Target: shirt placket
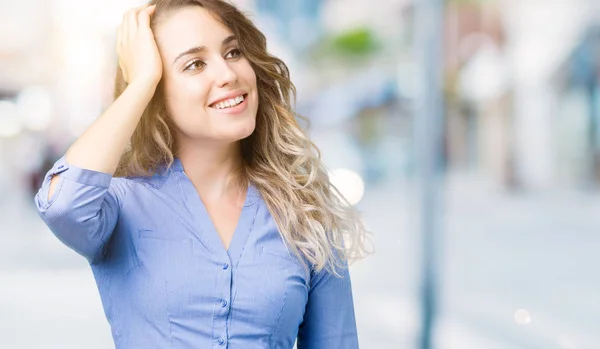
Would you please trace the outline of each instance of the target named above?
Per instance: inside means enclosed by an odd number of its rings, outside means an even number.
[[[213,302],[213,348],[227,348],[228,344],[228,334],[227,321],[231,307],[231,296],[232,270],[231,261],[228,259],[223,261],[216,267],[219,268],[216,278],[217,289],[220,294],[220,298],[217,297]]]

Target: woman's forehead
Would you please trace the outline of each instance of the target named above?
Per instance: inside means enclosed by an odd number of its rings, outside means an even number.
[[[232,35],[232,31],[217,19],[214,14],[199,6],[188,6],[173,11],[160,21],[154,31],[157,42],[163,51],[176,55],[192,47],[199,46],[203,46],[208,49],[219,48],[223,40]]]

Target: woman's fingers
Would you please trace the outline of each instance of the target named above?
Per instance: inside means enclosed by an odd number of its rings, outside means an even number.
[[[128,82],[123,65],[123,63],[121,59],[121,55],[123,51],[123,25],[122,23],[117,27],[116,40],[116,52],[119,59],[118,61],[119,67],[123,75],[124,81]]]
[[[125,21],[126,19],[126,25],[128,29],[128,34],[127,39],[131,42],[134,38],[138,29],[137,16],[137,14],[139,10],[139,8],[135,8],[128,11]]]
[[[148,7],[148,5],[144,5],[135,7],[128,10],[123,14],[122,22],[117,31],[117,52],[119,56],[123,52],[123,48],[127,46],[131,42],[135,39],[135,36],[138,29],[138,25],[137,16],[139,12],[143,12],[144,9]],[[129,81],[127,73],[127,69],[125,69],[124,62],[119,58],[119,66],[123,74],[124,79],[128,84]]]
[[[156,5],[152,5],[138,12],[137,18],[139,27],[141,29],[145,29],[150,28],[150,18],[151,16],[154,12]]]
[[[155,10],[155,6],[145,5],[128,10],[123,16],[123,20],[117,31],[117,52],[119,59],[119,66],[126,82],[130,83],[134,80],[148,81],[150,83],[158,83],[162,74],[162,64],[160,56],[150,25],[150,19]]]

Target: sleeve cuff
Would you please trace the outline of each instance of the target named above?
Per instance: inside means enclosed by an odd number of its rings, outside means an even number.
[[[52,168],[48,173],[50,177],[59,173],[64,178],[81,184],[105,188],[108,188],[113,177],[111,174],[82,168],[71,164],[67,163],[65,156],[63,156],[58,160],[57,160]]]

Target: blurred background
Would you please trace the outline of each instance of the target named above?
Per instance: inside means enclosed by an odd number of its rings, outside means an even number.
[[[424,348],[422,337],[429,336],[433,349],[503,348],[600,349],[600,231],[600,1],[559,0],[517,1],[501,0],[449,0],[432,7],[431,16],[417,14],[426,0],[234,0],[268,36],[270,51],[287,62],[298,89],[298,113],[310,118],[310,132],[341,191],[363,212],[377,252],[351,267],[361,349]],[[109,348],[113,345],[90,268],[83,259],[62,245],[39,219],[32,200],[46,170],[111,102],[116,59],[114,50],[115,32],[125,10],[143,2],[130,0],[79,1],[63,0],[0,0],[0,348]],[[432,101],[441,108],[438,119],[419,112],[418,101]],[[439,69],[441,94],[423,87],[431,70]],[[441,43],[439,53],[424,61],[428,43]],[[438,28],[439,38],[419,34],[419,28]],[[426,177],[420,170],[422,161],[436,165]],[[419,199],[428,190],[433,202]]]

